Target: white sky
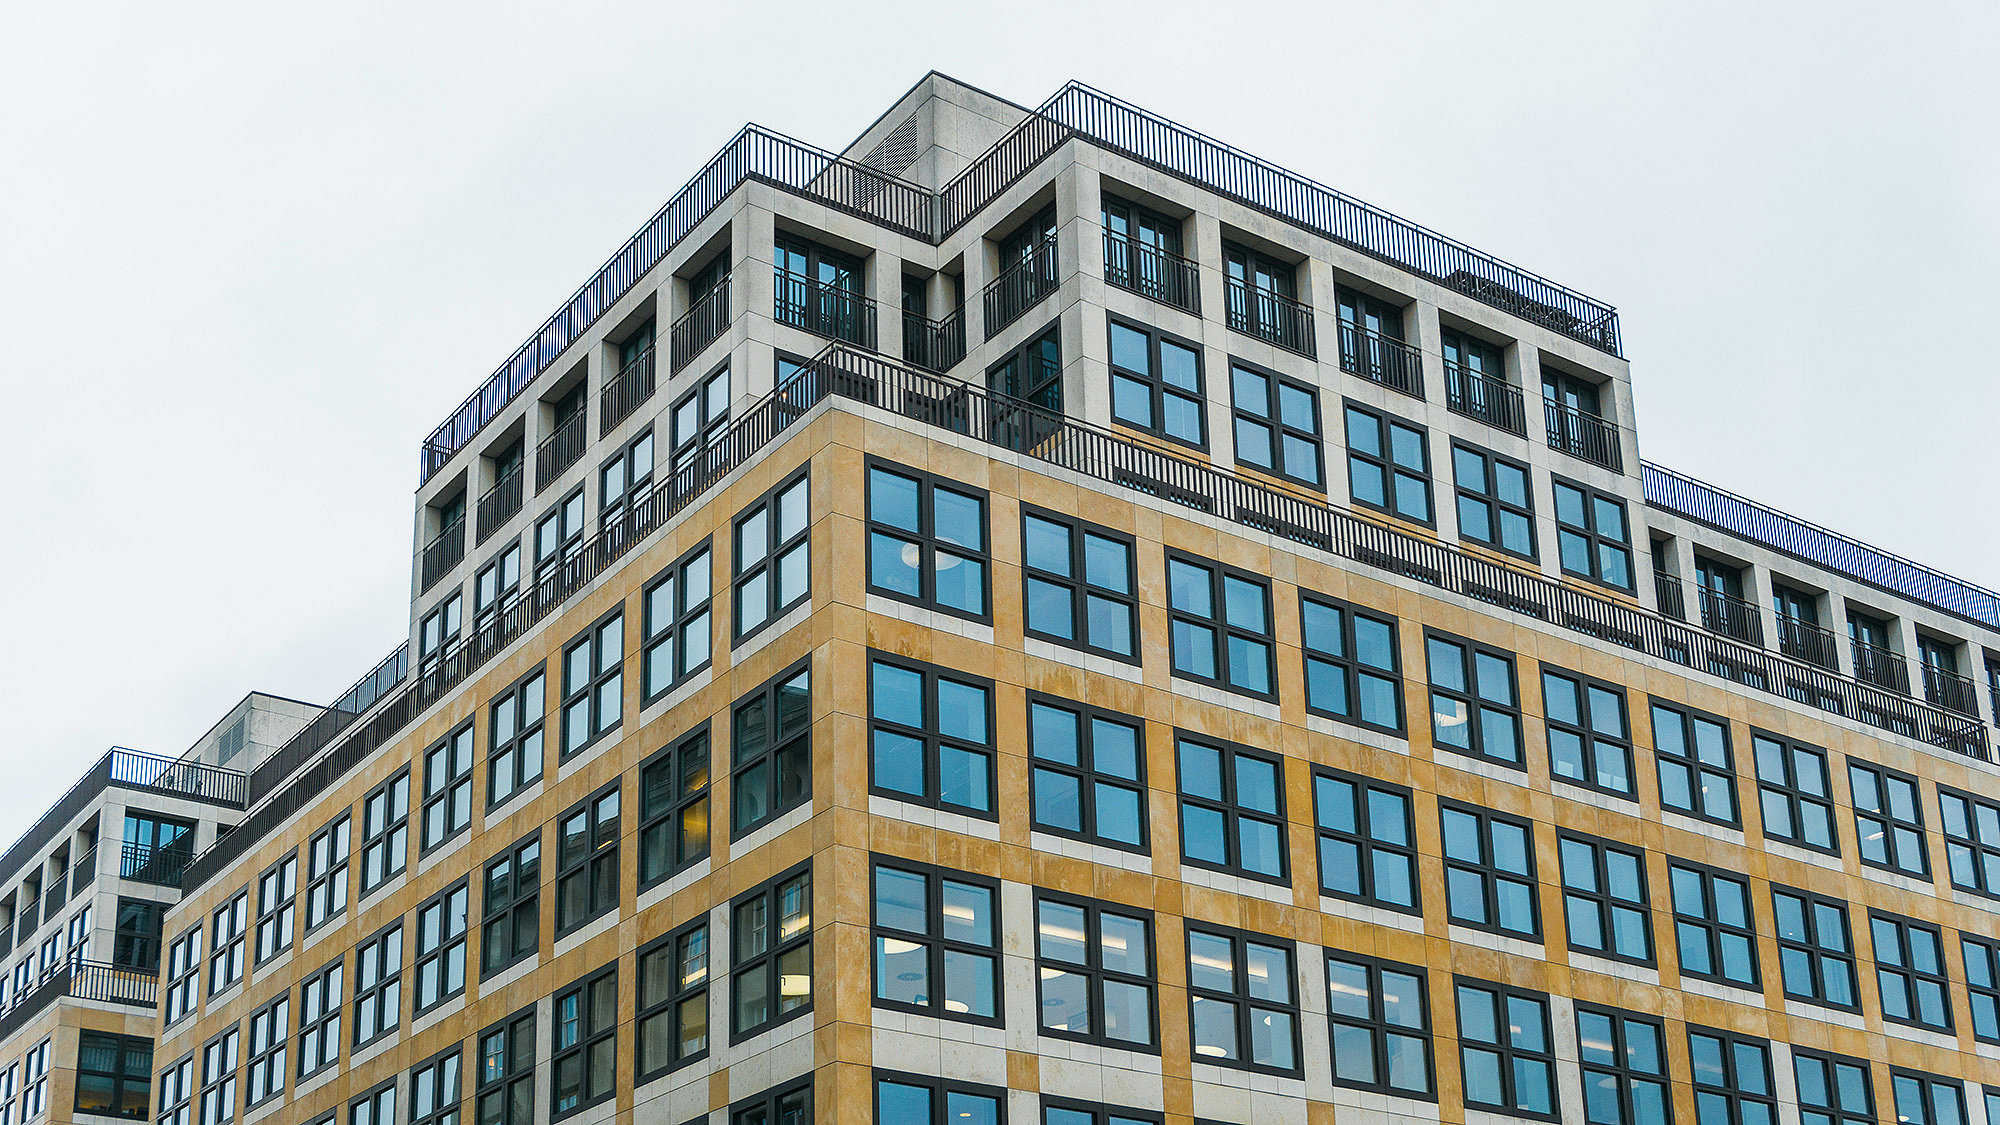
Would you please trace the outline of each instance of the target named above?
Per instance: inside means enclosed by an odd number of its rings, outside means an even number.
[[[1991,520],[1996,475],[1993,308],[2000,295],[2000,71],[1990,60],[2000,10],[1991,4],[1445,3],[1033,4],[45,4],[0,0],[0,340],[7,428],[0,440],[0,846],[14,838],[111,744],[178,754],[251,688],[325,703],[405,633],[417,443],[746,120],[839,149],[930,67],[1031,105],[1076,77],[1618,306],[1633,365],[1644,455],[1973,580],[2000,586]]]

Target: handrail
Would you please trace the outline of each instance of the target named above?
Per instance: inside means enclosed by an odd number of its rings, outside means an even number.
[[[524,461],[518,460],[478,500],[476,508],[477,527],[476,532],[477,542],[482,543],[522,509],[524,501]]]
[[[691,301],[689,309],[670,326],[670,373],[677,373],[686,366],[710,343],[722,335],[732,319],[730,292],[731,274],[725,273],[714,285]]]
[[[1705,586],[1698,586],[1702,623],[1709,630],[1731,636],[1750,644],[1762,646],[1763,642],[1760,610],[1756,604],[1734,595]]]
[[[277,750],[254,767],[249,774],[247,799],[250,805],[260,801],[409,676],[408,643],[404,642],[394,650]]]
[[[1569,454],[1616,471],[1623,470],[1622,440],[1618,428],[1613,422],[1562,403],[1544,398],[1547,445],[1553,450]]]
[[[942,318],[933,320],[916,311],[907,309],[903,312],[905,360],[913,365],[938,373],[947,371],[963,359],[967,351],[965,309],[962,304]]]
[[[1311,358],[1316,357],[1316,330],[1311,306],[1239,278],[1225,277],[1225,321],[1230,329],[1250,335]]]
[[[465,521],[462,515],[444,526],[440,531],[421,551],[420,591],[427,591],[465,557]]]
[[[834,340],[842,340],[872,348],[876,342],[877,301],[860,292],[828,284],[820,280],[777,267],[774,271],[774,300],[773,317],[776,321]]]
[[[607,382],[600,395],[600,437],[606,436],[654,394],[657,388],[655,346],[651,343]]]
[[[160,847],[127,842],[122,845],[120,871],[120,878],[166,886],[179,886],[184,871],[195,856],[191,842],[184,846],[177,842]]]
[[[1420,399],[1425,399],[1420,351],[1413,345],[1355,322],[1343,319],[1338,322],[1340,361],[1342,370]]]
[[[1851,650],[1856,678],[1903,695],[1909,692],[1908,666],[1904,657],[1890,649],[1856,638],[1851,638]]]
[[[1059,288],[1061,277],[1055,234],[1051,233],[1032,246],[1026,255],[997,274],[982,293],[984,338],[990,340],[1001,330],[1022,316]]]
[[[1838,647],[1835,634],[1830,630],[1785,613],[1777,613],[1776,620],[1780,650],[1786,655],[1829,669],[1836,668],[1838,663]]]
[[[536,451],[536,491],[538,495],[576,463],[588,446],[587,429],[587,410],[581,408],[555,425],[548,437],[541,442]]]
[[[1641,462],[1641,480],[1647,503],[1774,549],[1992,629],[2000,629],[2000,594],[1651,462]]]
[[[1520,436],[1526,436],[1524,400],[1520,389],[1505,381],[1488,376],[1455,362],[1444,363],[1447,407],[1453,412],[1481,421]]]
[[[153,1008],[157,1002],[158,977],[156,972],[95,961],[65,961],[25,996],[18,996],[0,1017],[0,1041],[5,1041],[62,997],[145,1008]]]
[[[1134,241],[1130,237],[1107,229],[1104,233],[1104,277],[1107,284],[1128,290],[1162,303],[1199,315],[1199,270],[1196,262],[1158,247]]]
[[[1025,118],[937,193],[758,126],[746,125],[553,315],[426,439],[420,450],[420,484],[428,480],[744,182],[755,181],[799,195],[903,234],[938,245],[1067,141],[1077,137],[1399,266],[1615,355],[1620,354],[1616,311],[1612,307],[1074,81]]]
[[[1976,686],[1973,680],[1960,674],[1927,664],[1921,666],[1926,701],[1953,711],[1974,716],[1978,715]]]

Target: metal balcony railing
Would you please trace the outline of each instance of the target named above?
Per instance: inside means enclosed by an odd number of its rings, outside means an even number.
[[[1969,583],[1656,464],[1641,463],[1642,485],[1649,505],[1699,521],[1992,628],[2000,628],[2000,593]]]
[[[649,399],[656,391],[655,346],[649,345],[605,384],[600,399],[600,437],[607,435]]]
[[[1926,702],[1969,716],[1979,715],[1975,682],[1961,675],[1929,665],[1922,665],[1922,677]]]
[[[1722,591],[1704,587],[1698,591],[1703,624],[1709,630],[1754,645],[1762,646],[1763,641],[1760,612],[1755,604]]]
[[[516,461],[479,499],[476,506],[476,539],[481,544],[521,510],[525,498],[524,475],[520,462]]]
[[[1108,284],[1134,292],[1155,301],[1199,315],[1199,275],[1197,263],[1158,247],[1133,241],[1129,237],[1106,230],[1104,234],[1104,278]]]
[[[742,184],[754,180],[900,233],[939,244],[1071,139],[1085,141],[1354,248],[1612,354],[1620,354],[1617,315],[1612,307],[1079,83],[1071,81],[936,193],[755,126],[743,129],[423,443],[420,459],[421,480],[427,481]]]
[[[40,923],[40,898],[38,889],[36,895],[25,895],[15,916],[14,927],[17,940],[26,941]]]
[[[184,844],[178,842],[162,847],[156,847],[133,843],[123,843],[120,876],[129,880],[173,887],[180,886],[185,869],[194,857],[192,842]]]
[[[1445,362],[1446,405],[1452,411],[1523,437],[1527,434],[1522,390],[1508,383],[1479,373],[1457,363]]]
[[[1655,570],[1654,577],[1656,600],[1659,613],[1675,620],[1686,621],[1686,609],[1683,585],[1679,578],[1665,571]]]
[[[1345,371],[1420,399],[1424,399],[1421,354],[1414,346],[1356,323],[1343,320],[1338,325],[1341,367]]]
[[[97,849],[94,843],[72,866],[71,880],[72,894],[79,894],[94,881],[96,875]]]
[[[984,337],[989,340],[1056,290],[1060,283],[1058,257],[1055,239],[1052,234],[1034,245],[1026,256],[1000,272],[983,292]]]
[[[1263,340],[1311,358],[1316,357],[1315,329],[1311,307],[1270,290],[1248,284],[1240,278],[1225,278],[1226,321],[1231,329]]]
[[[1902,656],[1888,649],[1857,639],[1850,639],[1855,678],[1901,695],[1909,694],[1909,680],[1906,662]]]
[[[1617,471],[1623,471],[1622,445],[1617,427],[1605,419],[1545,398],[1547,444],[1550,448]]]
[[[426,592],[465,557],[465,521],[461,516],[449,523],[424,547],[421,556],[421,590]]]
[[[915,366],[941,373],[949,370],[964,358],[967,348],[964,308],[962,304],[942,319],[932,320],[912,310],[905,310],[903,314],[903,346],[905,359]]]
[[[580,408],[557,424],[552,433],[540,443],[536,452],[536,493],[540,493],[552,484],[579,459],[587,446],[586,411]]]
[[[6,1040],[63,997],[147,1009],[157,1005],[157,974],[144,970],[91,961],[70,961],[62,964],[39,982],[33,990],[18,997],[0,1018],[0,1041]]]
[[[1823,668],[1834,669],[1838,663],[1838,648],[1836,635],[1829,630],[1786,614],[1777,614],[1776,621],[1780,651],[1786,655]]]
[[[877,303],[855,291],[782,269],[774,269],[775,300],[774,315],[776,320],[829,339],[843,341],[874,349],[876,341]]]
[[[671,371],[676,373],[685,367],[711,343],[725,332],[732,319],[730,289],[732,275],[726,274],[705,293],[696,295],[689,308],[669,329]]]

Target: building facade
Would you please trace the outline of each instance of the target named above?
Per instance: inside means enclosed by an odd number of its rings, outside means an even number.
[[[174,759],[119,747],[110,750],[0,858],[0,966],[0,1122],[149,1117],[162,927],[190,861],[237,821],[248,799],[244,769],[291,739],[321,708],[254,692],[238,703],[183,755]]]
[[[2000,1122],[2000,793],[1992,760],[2000,597],[1642,461],[1615,312],[1607,306],[1075,83],[1032,111],[933,73],[837,156],[753,127],[740,134],[423,445],[407,653],[251,771],[241,820],[190,864],[165,921],[150,1113],[163,1125],[694,1122],[1088,1123],[1432,1121]]]

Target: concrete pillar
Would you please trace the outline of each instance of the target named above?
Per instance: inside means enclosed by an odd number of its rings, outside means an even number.
[[[877,351],[896,360],[905,359],[902,323],[902,282],[903,260],[894,250],[878,249],[870,256],[868,267],[865,271],[867,294],[875,302],[877,315]]]
[[[1434,303],[1418,300],[1412,304],[1406,313],[1405,331],[1408,343],[1417,350],[1421,367],[1419,384],[1427,401],[1442,404],[1444,400],[1444,383],[1442,369],[1442,329],[1438,308]],[[1336,339],[1329,344],[1338,345]]]

